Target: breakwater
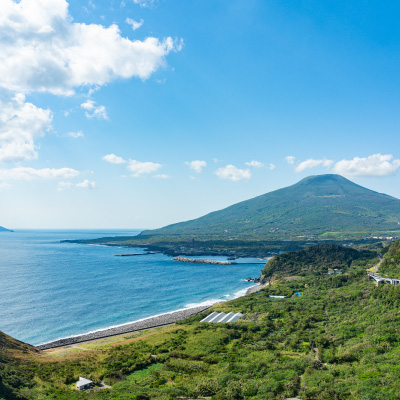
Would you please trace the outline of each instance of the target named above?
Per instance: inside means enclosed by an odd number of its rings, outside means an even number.
[[[235,261],[214,260],[196,259],[179,256],[173,258],[173,261],[183,262],[190,263],[206,264],[221,265],[241,265],[239,264],[245,265],[243,264],[250,265],[265,265],[265,262],[245,262],[239,263]]]
[[[190,263],[206,264],[223,265],[231,265],[238,264],[237,262],[233,261],[228,261],[212,260],[196,259],[192,258],[188,258],[180,256],[173,258],[173,261],[176,261]]]
[[[119,254],[114,255],[117,256],[122,257],[133,256],[140,256],[144,255],[157,254],[157,252],[155,251],[147,251],[149,252],[135,253]]]
[[[36,346],[40,350],[45,350],[53,348],[71,345],[82,342],[123,334],[129,333],[146,329],[158,327],[171,324],[199,313],[211,307],[211,305],[201,306],[185,309],[148,318],[134,322],[113,327],[106,329],[54,341]]]

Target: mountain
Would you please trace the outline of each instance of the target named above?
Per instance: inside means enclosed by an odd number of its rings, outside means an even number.
[[[0,232],[12,232],[14,231],[5,228],[1,226],[0,227]]]
[[[197,219],[170,225],[160,229],[141,232],[141,236],[153,236],[158,235],[171,236],[207,236],[251,238],[287,238],[299,235],[320,235],[330,232],[342,232],[346,233],[357,232],[365,233],[394,231],[400,229],[400,200],[396,198],[364,188],[339,175],[329,174],[308,177],[293,185],[233,205],[222,210],[213,212]]]

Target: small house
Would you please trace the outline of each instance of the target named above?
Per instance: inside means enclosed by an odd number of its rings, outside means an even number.
[[[339,269],[329,269],[328,271],[328,275],[335,275],[342,274],[342,271]]]
[[[76,384],[76,388],[79,390],[85,390],[90,388],[93,386],[93,382],[91,380],[81,377],[79,377],[79,381]]]

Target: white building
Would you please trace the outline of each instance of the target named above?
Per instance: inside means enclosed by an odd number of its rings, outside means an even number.
[[[91,388],[93,386],[93,382],[92,381],[82,377],[79,377],[79,381],[76,384],[76,388],[79,390],[83,390]]]

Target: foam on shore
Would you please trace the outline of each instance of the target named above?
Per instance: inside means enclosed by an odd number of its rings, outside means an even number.
[[[204,311],[216,304],[235,299],[262,289],[263,285],[257,284],[247,288],[241,289],[233,294],[231,299],[222,300],[220,299],[211,299],[198,303],[190,303],[184,308],[136,320],[132,322],[115,325],[105,328],[88,332],[83,334],[62,338],[35,346],[41,350],[45,350],[53,348],[71,345],[82,342],[99,339],[112,336],[158,327],[171,324]]]

